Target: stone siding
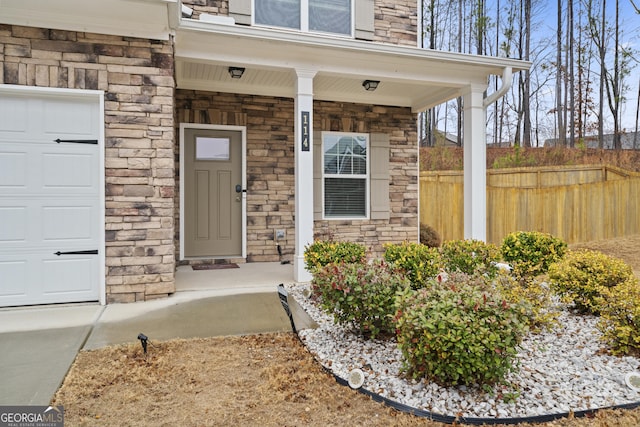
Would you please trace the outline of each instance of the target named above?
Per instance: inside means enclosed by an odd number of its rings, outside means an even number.
[[[6,25],[0,25],[0,83],[30,86],[101,90],[105,92],[106,280],[107,302],[130,302],[163,297],[175,291],[174,218],[174,106],[173,49],[171,41],[156,41],[124,37]]]
[[[286,230],[285,239],[279,240],[284,259],[291,260],[294,249],[294,212],[295,208],[294,191],[294,153],[293,148],[294,106],[293,99],[265,97],[225,93],[215,93],[198,91],[176,90],[177,126],[180,122],[225,125],[246,126],[247,150],[247,192],[246,196],[247,214],[247,262],[279,261],[279,256],[274,235],[276,229]],[[179,250],[179,227],[176,227],[176,254]],[[179,206],[179,195],[177,190],[175,206]],[[180,220],[177,208],[175,214],[176,223]],[[179,140],[176,140],[176,153],[179,149]],[[177,163],[175,171],[179,171]],[[232,260],[238,262],[243,260]]]
[[[294,183],[294,103],[292,99],[196,91],[178,90],[176,94],[177,122],[247,126],[247,261],[279,261],[274,234],[274,229],[285,229],[287,238],[279,241],[284,259],[290,261],[294,252],[294,216],[295,206]],[[316,237],[356,241],[366,244],[377,257],[382,254],[382,244],[387,242],[418,241],[418,153],[415,115],[407,108],[387,107],[314,101],[314,130],[372,133],[385,133],[390,135],[390,220],[315,221],[314,229]],[[176,208],[175,221],[180,220]],[[176,193],[176,207],[179,199]],[[176,233],[176,246],[179,237]]]
[[[416,118],[409,108],[364,105],[360,104],[336,103],[315,101],[314,106],[314,131],[358,132],[363,133],[383,133],[389,135],[390,141],[389,166],[389,180],[390,216],[389,220],[323,220],[314,222],[314,237],[319,238],[330,238],[364,243],[373,257],[380,257],[383,252],[383,244],[418,240],[418,179],[419,175]]]
[[[228,16],[229,12],[228,8],[229,4],[228,0],[183,0],[183,4],[193,9],[194,13],[191,19],[199,19],[200,13],[205,13],[215,15]]]
[[[374,5],[374,42],[416,47],[418,38],[418,12],[416,0],[375,0]],[[193,9],[194,11],[193,19],[199,19],[200,12],[214,15],[228,16],[228,0],[183,0],[183,4]]]
[[[381,43],[418,47],[417,41],[418,25],[417,0],[376,0],[374,4],[375,16],[375,32],[374,41]]]

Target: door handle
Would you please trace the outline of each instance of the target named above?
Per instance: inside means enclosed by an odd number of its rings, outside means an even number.
[[[98,254],[98,250],[81,250],[79,251],[72,251],[64,252],[58,251],[53,254],[59,256],[64,255],[90,255],[94,254],[96,255]]]

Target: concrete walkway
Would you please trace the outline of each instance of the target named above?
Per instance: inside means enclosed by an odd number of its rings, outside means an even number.
[[[139,333],[144,333],[151,342],[179,338],[205,337],[291,331],[290,322],[278,298],[277,284],[293,282],[292,266],[278,263],[241,264],[237,269],[194,271],[189,267],[180,267],[176,274],[176,293],[169,298],[138,303],[101,306],[97,304],[76,304],[0,309],[0,405],[48,405],[61,383],[80,349],[94,349],[109,345],[136,342]],[[293,304],[292,308],[297,325],[312,326],[311,319]]]

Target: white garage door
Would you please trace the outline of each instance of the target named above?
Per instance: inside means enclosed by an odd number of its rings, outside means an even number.
[[[102,112],[100,96],[82,91],[31,90],[24,88],[0,86],[0,306],[12,306],[101,300],[100,293],[103,285],[104,231],[102,192],[100,188],[102,178]]]

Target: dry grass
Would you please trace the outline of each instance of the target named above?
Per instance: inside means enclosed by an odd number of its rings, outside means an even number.
[[[168,341],[151,347],[146,360],[140,346],[133,344],[81,352],[56,396],[55,403],[65,405],[65,420],[69,426],[118,425],[134,426],[161,425],[271,426],[300,425],[324,426],[333,425],[416,425],[413,417],[398,413],[374,402],[347,387],[338,385],[330,375],[324,372],[292,333],[250,336]]]
[[[223,426],[419,426],[435,427],[444,425],[388,408],[347,387],[340,385],[320,367],[292,333],[251,336],[168,341],[156,344],[145,358],[139,345],[131,344],[81,352],[54,400],[55,404],[65,405],[65,420],[67,426],[146,426],[150,425]],[[589,426],[640,426],[640,410],[628,411],[602,411],[593,419],[558,420],[544,425],[560,427]]]
[[[336,383],[333,377],[322,369],[292,333],[172,341],[154,344],[145,359],[139,343],[80,352],[53,403],[65,405],[65,420],[67,426],[142,426],[153,425],[218,426],[444,426],[438,423],[390,409],[349,388]],[[625,411],[601,411],[592,419],[564,419],[537,425],[549,427],[623,427],[640,426],[640,409]],[[631,264],[636,272],[640,271],[640,235],[626,238],[571,246],[596,249],[620,258]],[[519,424],[524,427],[532,424]]]
[[[580,165],[599,164],[606,164],[633,171],[640,171],[640,150],[611,150],[568,148],[559,147],[557,148],[529,148],[525,149],[503,148],[487,148],[486,158],[488,168],[493,168],[498,166],[507,167],[534,166]],[[463,149],[455,147],[420,148],[420,167],[422,171],[437,170],[461,170],[463,165]]]
[[[595,250],[599,251],[622,260],[631,266],[636,276],[640,278],[640,235],[633,235],[633,236],[583,243],[579,243],[570,245],[570,249],[582,249],[580,248]]]

